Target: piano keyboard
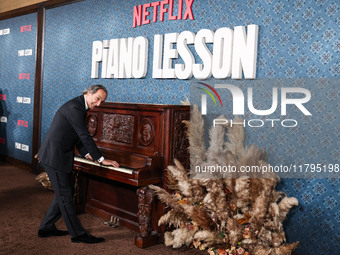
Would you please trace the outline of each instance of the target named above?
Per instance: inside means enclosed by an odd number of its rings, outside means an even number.
[[[77,157],[74,157],[74,159],[75,161],[88,164],[105,168],[116,171],[124,173],[131,174],[133,173],[133,171],[132,169],[122,168],[116,168],[112,166],[101,165],[95,162],[85,159]]]

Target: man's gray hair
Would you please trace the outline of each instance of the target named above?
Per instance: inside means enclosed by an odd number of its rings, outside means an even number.
[[[96,93],[99,89],[105,90],[103,91],[107,94],[105,95],[108,95],[107,88],[106,90],[105,86],[101,85],[93,85],[83,91],[83,95],[88,94],[86,93],[91,92],[92,94]]]

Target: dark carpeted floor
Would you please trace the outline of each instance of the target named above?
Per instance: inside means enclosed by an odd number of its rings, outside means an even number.
[[[54,195],[53,192],[45,189],[35,179],[35,175],[27,170],[0,162],[0,254],[61,254],[65,255],[72,254],[98,254],[102,255],[111,254],[160,254],[164,255],[187,254],[209,254],[205,251],[200,251],[195,249],[183,248],[177,250],[166,247],[162,244],[142,249],[139,248],[134,245],[134,238],[136,233],[121,227],[117,228],[113,228],[103,224],[104,220],[88,214],[78,215],[84,227],[93,235],[105,237],[106,242],[97,244],[85,244],[71,243],[69,236],[44,238],[38,238],[37,233],[40,223]],[[61,219],[56,226],[60,229],[67,229]]]

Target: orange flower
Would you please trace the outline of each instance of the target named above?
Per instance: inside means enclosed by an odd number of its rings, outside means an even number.
[[[183,199],[177,202],[180,204],[187,204],[191,205],[191,202],[186,198]]]
[[[251,217],[249,213],[248,214],[244,216],[244,217],[237,220],[239,224],[243,225],[244,224],[248,223],[250,218]]]
[[[223,249],[218,249],[218,251],[217,251],[219,255],[227,255],[226,251]]]

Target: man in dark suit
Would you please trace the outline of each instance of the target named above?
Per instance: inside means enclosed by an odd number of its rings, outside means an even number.
[[[40,237],[58,236],[70,234],[72,242],[95,243],[104,241],[104,238],[92,236],[82,226],[76,214],[75,208],[73,204],[73,187],[74,179],[72,173],[74,154],[74,147],[76,146],[80,154],[88,159],[92,160],[104,165],[111,165],[115,167],[120,167],[116,161],[105,159],[97,147],[86,126],[87,109],[92,109],[104,102],[107,96],[107,91],[105,87],[101,85],[94,85],[84,91],[82,96],[77,97],[69,101],[59,108],[55,115],[48,133],[38,153],[38,158],[45,169],[48,175],[55,193],[55,196],[39,228],[38,235]],[[68,231],[57,230],[55,224],[62,216]]]

